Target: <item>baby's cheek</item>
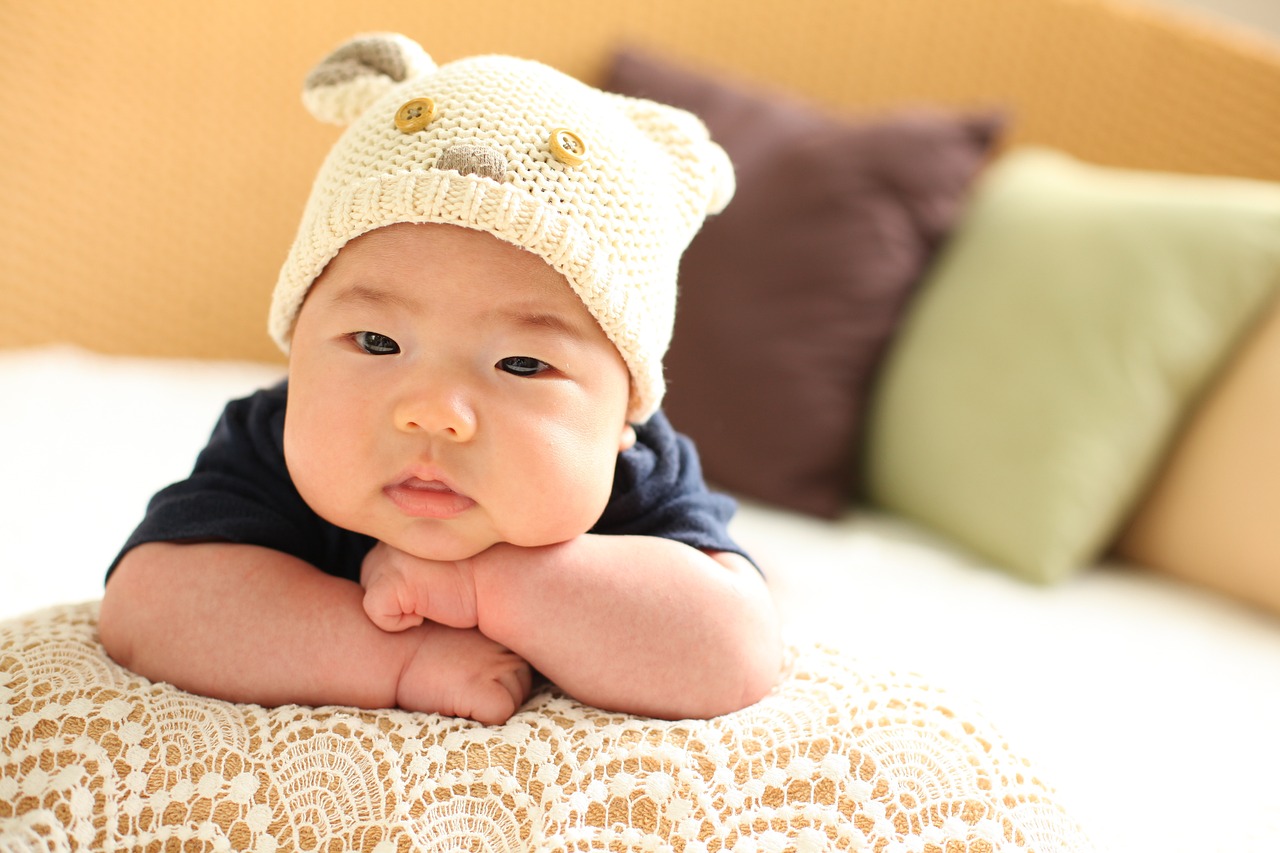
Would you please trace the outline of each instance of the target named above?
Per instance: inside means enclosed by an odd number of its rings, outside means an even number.
[[[327,521],[345,527],[350,527],[350,519],[346,518],[345,498],[354,492],[354,484],[350,484],[351,488],[344,489],[341,482],[345,477],[342,455],[333,451],[342,443],[326,437],[319,430],[313,429],[310,421],[304,417],[291,417],[286,420],[284,435],[285,460],[291,480],[304,502],[315,512]]]
[[[491,504],[486,508],[495,522],[501,540],[522,547],[539,547],[564,542],[586,533],[598,520],[608,500],[608,492],[601,494],[598,483],[569,475],[563,468],[558,471],[530,472],[521,488],[508,491],[500,505]]]
[[[323,475],[312,466],[302,463],[290,465],[290,471],[294,485],[302,499],[313,512],[330,522],[341,526],[349,527],[340,516],[341,505],[332,499],[334,490],[325,482]]]
[[[571,538],[586,532],[596,524],[605,510],[612,495],[614,471],[616,455],[610,456],[598,456],[594,459],[579,457],[573,477],[564,487],[568,494],[564,499],[561,523],[569,534],[564,538]]]

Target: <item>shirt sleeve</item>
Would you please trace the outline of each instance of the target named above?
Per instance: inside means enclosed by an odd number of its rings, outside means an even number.
[[[158,541],[175,542],[216,541],[256,545],[291,554],[331,574],[358,581],[360,563],[375,541],[327,523],[308,507],[292,483],[285,462],[282,442],[287,386],[283,383],[227,405],[206,447],[200,453],[190,476],[161,490],[150,500],[144,519],[128,539],[107,573],[108,578],[125,553],[141,544]]]
[[[659,411],[637,429],[637,443],[619,456],[612,495],[604,513],[591,532],[610,535],[647,535],[671,539],[705,551],[725,551],[751,558],[729,535],[728,525],[737,508],[736,502],[727,496],[710,491],[704,482],[696,449],[691,439],[674,430],[663,412]]]

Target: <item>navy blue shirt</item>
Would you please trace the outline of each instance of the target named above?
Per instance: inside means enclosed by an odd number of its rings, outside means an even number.
[[[363,558],[376,542],[373,538],[332,525],[312,511],[295,488],[286,468],[282,443],[288,383],[283,383],[228,404],[188,478],[165,488],[152,497],[143,521],[128,539],[107,576],[127,551],[144,543],[160,541],[215,541],[262,546],[293,555],[332,575],[358,581]],[[591,533],[618,535],[647,535],[672,539],[702,550],[746,553],[728,536],[727,525],[736,508],[731,498],[710,492],[703,481],[696,451],[690,439],[675,432],[661,411],[637,428],[636,446],[619,454],[611,498]]]

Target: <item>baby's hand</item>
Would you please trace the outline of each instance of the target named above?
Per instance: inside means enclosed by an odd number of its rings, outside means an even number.
[[[532,673],[530,665],[513,652],[486,637],[474,628],[464,630],[430,624],[414,657],[401,673],[397,688],[397,705],[405,710],[420,711],[469,718],[488,725],[502,724],[521,706],[531,691]]]
[[[418,625],[427,620],[458,628],[473,628],[478,624],[474,581],[467,561],[443,562],[420,559],[380,542],[366,556],[362,565],[361,583],[365,591],[363,602],[365,612],[376,625],[386,631],[401,631]]]

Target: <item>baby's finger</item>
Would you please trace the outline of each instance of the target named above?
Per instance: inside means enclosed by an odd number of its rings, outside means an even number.
[[[420,625],[425,621],[423,617],[416,614],[402,614],[384,615],[381,621],[375,620],[375,624],[383,630],[392,633],[406,630]]]
[[[387,585],[375,584],[366,590],[362,603],[366,614],[377,627],[387,632],[398,632],[420,625],[424,621],[422,616],[411,612],[404,612],[398,599]]]
[[[458,712],[485,725],[498,725],[506,722],[524,700],[514,698],[507,686],[500,681],[490,682],[477,690],[472,700],[469,712]]]
[[[532,667],[526,662],[522,661],[523,665],[517,670],[517,674],[522,697],[519,703],[523,703],[524,699],[527,699],[532,691],[533,677]]]
[[[497,677],[497,681],[508,691],[517,709],[528,698],[532,687],[532,678],[531,669],[528,664],[514,655],[511,656],[520,663],[500,672]]]

